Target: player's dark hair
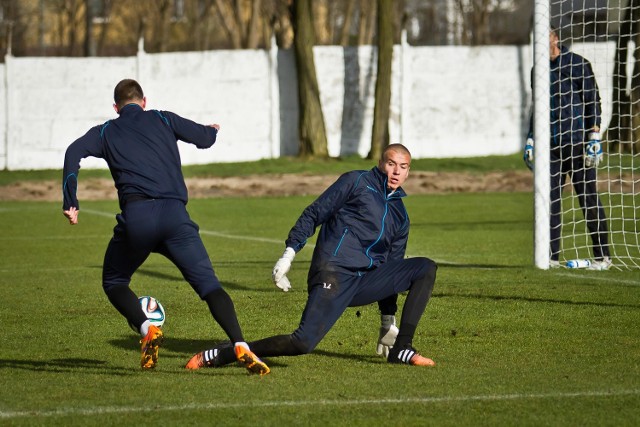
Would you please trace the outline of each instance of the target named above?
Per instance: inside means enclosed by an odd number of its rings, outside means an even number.
[[[132,79],[124,79],[119,82],[116,86],[114,90],[114,101],[117,107],[121,108],[125,105],[134,101],[139,101],[143,99],[144,95],[143,91],[139,83]]]

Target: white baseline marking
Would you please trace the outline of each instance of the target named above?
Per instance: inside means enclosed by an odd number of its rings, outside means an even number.
[[[205,235],[238,240],[243,240],[261,242],[268,243],[283,244],[285,240],[277,239],[264,238],[252,236],[246,236],[230,234],[222,232],[200,229],[200,234]],[[106,217],[114,217],[116,214],[105,213],[105,212],[88,209],[83,209],[82,212],[84,212]],[[305,246],[314,247],[312,244],[308,244]]]
[[[115,218],[116,214],[117,213],[112,212],[108,212],[100,211],[89,209],[84,209],[84,208],[80,210],[80,214],[85,213],[89,213],[100,216],[112,218]]]
[[[640,286],[640,281],[634,280],[629,280],[605,276],[606,273],[600,273],[603,275],[586,275],[582,274],[560,273],[556,273],[557,275],[567,277],[586,279],[594,281],[608,282],[618,284],[625,284],[629,285]]]
[[[0,419],[9,419],[27,417],[35,418],[76,415],[91,416],[109,414],[180,411],[249,408],[261,407],[267,408],[315,406],[319,405],[330,406],[354,406],[413,403],[418,404],[441,403],[454,403],[479,401],[492,402],[514,400],[530,400],[570,398],[603,398],[636,395],[640,395],[640,390],[632,389],[633,390],[572,392],[562,393],[533,394],[478,395],[473,396],[450,396],[415,398],[375,399],[335,400],[312,400],[226,403],[212,403],[160,406],[137,406],[78,408],[64,408],[46,411],[31,410],[27,411],[0,411]]]
[[[226,233],[207,230],[200,229],[200,234],[231,239],[240,240],[254,241],[268,243],[282,244],[285,242],[280,239],[276,239],[264,238],[248,236],[234,235]]]

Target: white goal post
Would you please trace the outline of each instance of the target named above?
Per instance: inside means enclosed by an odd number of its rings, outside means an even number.
[[[562,266],[569,260],[598,258],[607,245],[613,269],[640,269],[640,0],[535,0],[533,41],[534,53],[532,80],[535,151],[534,186],[535,225],[534,230],[534,261],[537,268],[546,269],[550,267],[550,259],[557,257]],[[566,158],[566,151],[553,148],[567,143],[568,123],[579,123],[590,120],[576,112],[575,122],[568,122],[554,102],[553,92],[580,90],[577,84],[560,84],[550,76],[549,45],[549,31],[552,27],[557,30],[560,44],[589,61],[599,92],[601,109],[600,123],[603,157],[595,169],[597,198],[588,190],[589,186],[572,185],[571,174],[566,175],[559,200],[560,212],[551,223],[552,201],[553,182],[559,182],[552,174],[557,168],[551,168],[555,153],[563,152],[562,159]],[[583,208],[581,203],[592,207],[588,215]],[[576,176],[588,175],[583,171],[572,174]],[[590,130],[585,129],[585,144]],[[603,209],[598,209],[598,198]],[[572,165],[585,163],[580,160]]]

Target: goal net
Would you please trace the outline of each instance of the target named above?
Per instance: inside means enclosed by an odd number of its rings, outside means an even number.
[[[640,0],[536,0],[534,48],[538,48],[535,59],[540,59],[540,46],[549,46],[549,28],[556,29],[560,44],[589,61],[599,89],[600,108],[578,107],[571,105],[569,110],[556,105],[590,97],[580,92],[588,91],[589,84],[574,75],[579,73],[577,68],[562,69],[554,75],[554,65],[538,66],[541,62],[536,61],[532,78],[534,94],[538,91],[548,96],[534,98],[534,104],[547,101],[546,105],[534,105],[536,129],[547,126],[550,156],[548,160],[536,153],[536,161],[549,161],[544,165],[536,165],[535,174],[550,170],[549,195],[535,195],[549,205],[542,208],[536,207],[536,233],[549,239],[535,239],[537,267],[548,267],[548,260],[539,260],[541,252],[549,259],[556,259],[563,265],[569,260],[599,258],[606,245],[615,269],[640,269]],[[604,159],[590,173],[584,163],[582,150],[569,150],[561,148],[565,144],[575,144],[575,126],[599,121]],[[536,149],[544,147],[536,137]],[[545,31],[541,30],[540,21],[544,21]],[[582,140],[588,141],[588,130]],[[536,185],[536,192],[545,190]],[[595,194],[589,189],[598,189]]]

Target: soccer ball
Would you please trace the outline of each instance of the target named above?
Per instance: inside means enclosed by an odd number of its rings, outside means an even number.
[[[138,299],[140,304],[143,311],[152,324],[158,327],[162,327],[166,319],[165,310],[162,304],[158,300],[153,297],[149,296],[143,296]],[[139,332],[135,326],[130,323],[128,324],[135,332]]]

